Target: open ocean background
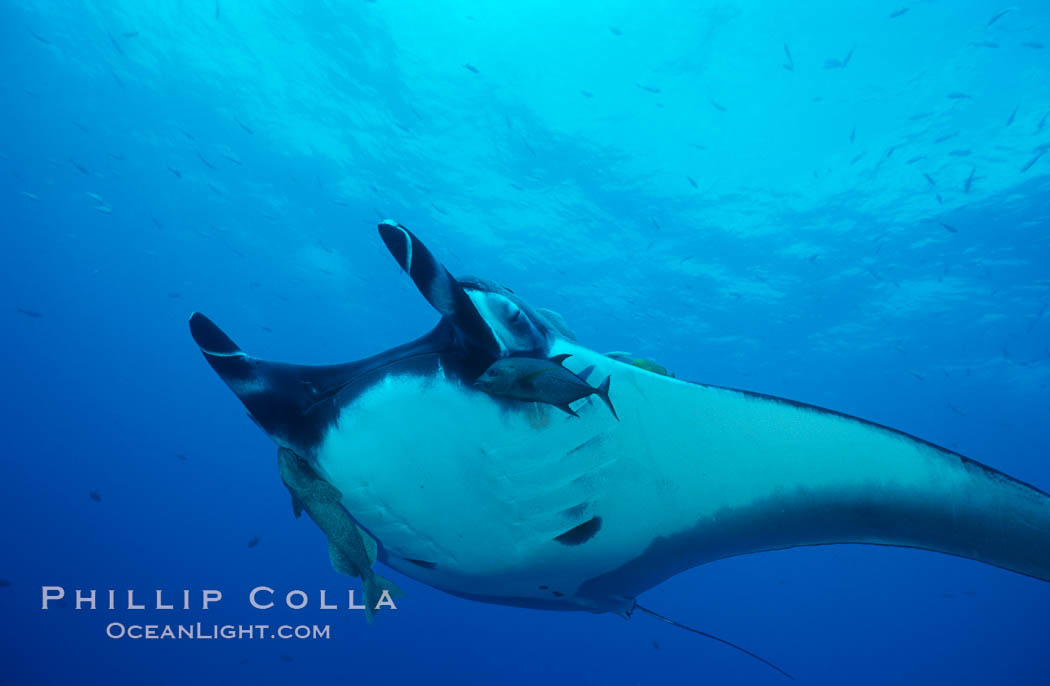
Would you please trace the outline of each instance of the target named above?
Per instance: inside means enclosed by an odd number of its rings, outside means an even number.
[[[297,362],[340,362],[378,352],[428,331],[437,318],[378,240],[376,222],[390,216],[416,232],[451,269],[504,282],[532,304],[559,310],[589,347],[649,355],[682,378],[745,388],[819,404],[899,428],[980,460],[1045,490],[1050,483],[1050,153],[1050,3],[962,1],[535,2],[192,1],[20,2],[0,2],[0,225],[0,302],[4,455],[0,466],[0,682],[7,684],[559,683],[604,684],[783,683],[778,674],[732,650],[650,619],[523,610],[465,602],[388,572],[407,595],[370,627],[360,612],[317,610],[318,589],[340,595],[360,583],[331,570],[323,534],[305,518],[294,520],[271,444],[206,364],[186,331],[190,311],[205,311],[253,355]],[[645,605],[757,651],[810,684],[1050,684],[1050,584],[962,559],[911,550],[839,545],[724,560],[683,574],[641,596]],[[110,621],[332,624],[329,641],[113,641],[103,634]],[[222,589],[224,600],[212,611],[40,611],[40,585],[73,588]],[[308,611],[252,611],[246,592],[257,584],[312,594]]]

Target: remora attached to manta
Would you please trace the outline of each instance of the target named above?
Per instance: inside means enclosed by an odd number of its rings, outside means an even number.
[[[360,361],[328,366],[304,366],[263,361],[245,354],[203,314],[190,319],[191,333],[209,363],[245,405],[252,418],[279,446],[294,451],[341,494],[343,507],[378,544],[378,559],[399,572],[443,591],[479,601],[535,608],[631,614],[637,595],[685,569],[732,556],[799,546],[860,543],[915,547],[968,558],[1050,581],[1050,495],[956,453],[892,429],[826,409],[763,394],[687,382],[628,364],[581,346],[558,315],[530,307],[510,290],[477,278],[454,279],[417,238],[401,225],[385,220],[378,228],[387,247],[442,320],[420,339]],[[558,354],[576,374],[587,368],[592,382],[611,376],[611,394],[620,422],[595,395],[574,402],[578,419],[546,404],[494,397],[471,386],[493,361],[511,356],[550,358]]]

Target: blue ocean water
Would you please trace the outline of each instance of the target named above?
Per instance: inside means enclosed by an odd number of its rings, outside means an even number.
[[[376,221],[390,216],[417,232],[454,273],[496,278],[530,301],[559,311],[589,347],[649,355],[682,378],[800,399],[893,426],[980,460],[1044,490],[1050,488],[1050,214],[1050,5],[1033,2],[646,2],[211,2],[8,2],[0,6],[0,199],[5,237],[0,259],[5,457],[0,463],[0,648],[4,683],[286,683],[291,681],[413,683],[775,683],[783,677],[734,651],[650,619],[505,608],[456,599],[385,569],[407,594],[369,626],[360,612],[318,610],[318,590],[342,593],[359,583],[331,570],[324,536],[308,520],[293,518],[271,443],[207,366],[186,331],[190,311],[208,312],[248,351],[272,359],[325,364],[364,357],[425,333],[438,319],[377,240]],[[807,683],[1050,683],[1050,584],[973,562],[915,550],[836,545],[746,556],[695,568],[644,594],[646,605],[768,657]],[[155,641],[106,638],[107,622],[148,621],[331,624],[331,639],[299,641]],[[41,586],[89,589],[194,590],[191,611],[41,609]],[[310,608],[256,612],[245,605],[248,590],[258,585],[310,593]],[[219,606],[200,612],[199,589],[223,590]]]

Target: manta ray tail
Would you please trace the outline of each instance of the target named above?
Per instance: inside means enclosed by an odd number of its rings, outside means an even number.
[[[633,608],[642,612],[654,618],[676,627],[689,631],[724,644],[737,650],[765,664],[778,672],[788,678],[794,680],[795,677],[771,662],[740,646],[722,638],[686,625],[678,622],[653,611],[635,602]]]

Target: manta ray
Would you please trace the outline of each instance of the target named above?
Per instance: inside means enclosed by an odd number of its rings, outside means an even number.
[[[386,247],[442,319],[423,337],[360,361],[321,367],[267,361],[248,355],[203,314],[190,317],[191,334],[208,362],[241,401],[252,418],[280,448],[292,451],[341,494],[341,506],[377,544],[377,559],[406,576],[453,595],[482,602],[551,610],[574,610],[630,616],[641,593],[686,569],[733,556],[803,546],[846,543],[902,546],[948,553],[1050,582],[1050,495],[958,453],[891,428],[817,406],[759,393],[680,380],[584,347],[556,313],[530,306],[514,292],[487,279],[453,276],[412,232],[391,220],[377,227]],[[574,373],[586,373],[592,384],[607,378],[618,421],[596,394],[573,402],[575,417],[548,404],[490,395],[473,384],[492,363],[509,357],[556,358]]]

